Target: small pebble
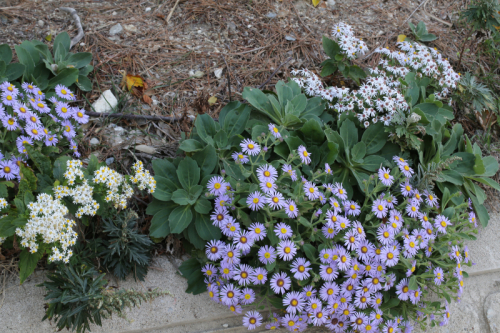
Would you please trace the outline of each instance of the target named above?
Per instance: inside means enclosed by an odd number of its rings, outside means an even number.
[[[39,20],[37,23],[40,28],[43,28],[45,23],[44,22],[43,20]]]
[[[107,158],[105,161],[107,165],[109,165],[113,163],[114,161],[114,157],[109,157],[111,158]]]
[[[145,10],[145,12],[147,12],[151,11],[151,7],[147,7]]]

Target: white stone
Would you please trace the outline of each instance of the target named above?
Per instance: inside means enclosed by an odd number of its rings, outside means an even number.
[[[138,31],[137,27],[131,24],[129,25],[124,25],[124,29],[129,32],[135,33],[139,32]]]
[[[113,110],[117,105],[118,104],[118,100],[116,98],[110,90],[105,90],[102,94],[92,105],[93,108],[95,112],[103,113],[104,112],[109,112]]]
[[[145,145],[137,145],[136,147],[135,145],[135,150],[152,155],[156,153],[156,149],[153,147]]]
[[[197,78],[199,78],[203,77],[205,73],[202,71],[196,70],[198,71],[190,70],[189,72],[189,76]]]
[[[45,23],[44,22],[43,20],[39,20],[37,23],[40,28],[43,28]]]
[[[96,138],[92,138],[90,141],[90,145],[98,145],[100,143],[99,139]]]
[[[484,305],[484,313],[491,333],[500,333],[500,292],[496,292],[489,295],[486,299]]]
[[[146,9],[145,7],[145,12],[147,12],[151,11],[151,7],[147,7]]]
[[[109,35],[114,36],[122,33],[123,32],[123,28],[121,24],[119,23],[114,25],[110,28]]]
[[[223,71],[223,68],[218,68],[214,70],[214,74],[217,79],[221,79]]]
[[[327,5],[331,10],[335,9],[335,0],[327,0]]]

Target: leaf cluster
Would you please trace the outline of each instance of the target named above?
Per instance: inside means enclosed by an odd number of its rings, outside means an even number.
[[[495,32],[500,25],[500,3],[496,0],[473,0],[465,11],[462,12],[462,14],[467,23],[473,27],[475,31],[485,29]]]
[[[424,42],[428,42],[433,41],[437,39],[437,36],[428,32],[424,22],[420,21],[416,26],[410,22],[409,23],[410,28],[414,36],[416,41]]]
[[[321,75],[323,77],[333,74],[338,70],[345,78],[351,78],[358,86],[361,80],[367,77],[366,73],[363,69],[356,65],[353,65],[343,53],[342,55],[341,49],[337,42],[323,35],[322,43],[323,41],[323,48],[325,52],[330,58],[326,60],[321,64],[322,68]]]

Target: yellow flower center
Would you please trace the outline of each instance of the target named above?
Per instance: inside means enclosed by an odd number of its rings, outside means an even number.
[[[291,302],[292,307],[293,306],[297,306],[298,305],[298,301],[295,299],[294,298]]]
[[[409,242],[409,246],[412,248],[416,247],[415,246],[415,243],[413,242]]]
[[[308,152],[306,151],[304,151],[303,154],[304,157],[308,157]]]
[[[269,182],[267,182],[266,185],[267,188],[272,188],[273,186],[273,184]]]
[[[264,173],[264,176],[269,177],[271,175],[269,171],[266,170]]]
[[[219,183],[215,183],[214,186],[215,189],[220,189],[221,188],[221,184]]]
[[[13,118],[9,118],[8,123],[9,125],[13,125],[15,121]]]
[[[378,205],[377,209],[380,211],[383,211],[384,209],[383,205]]]
[[[274,126],[273,131],[276,133],[278,133],[278,129],[275,127]]]
[[[341,189],[338,190],[339,194],[343,194],[345,192]]]
[[[273,197],[272,200],[274,203],[278,203],[279,202],[279,198],[277,197]]]
[[[253,201],[253,203],[257,204],[258,202],[259,204],[259,199],[258,198],[254,198]]]
[[[280,230],[282,234],[286,234],[287,233],[287,229],[285,228],[281,228]]]
[[[272,255],[268,252],[267,251],[264,255],[265,258],[269,259],[271,256]]]
[[[257,279],[260,280],[262,280],[264,278],[263,274],[259,274],[258,276],[257,274]]]
[[[43,108],[45,105],[42,103],[37,103],[37,106],[41,108]]]
[[[303,272],[305,271],[305,267],[302,265],[301,264],[298,268],[298,271],[302,273]]]
[[[292,205],[290,205],[289,208],[290,211],[294,211],[295,209],[296,208]]]
[[[333,271],[334,270],[330,267],[329,266],[326,270],[327,274],[331,274]]]
[[[350,205],[350,209],[353,210],[357,209],[356,208],[355,205]]]
[[[442,227],[446,227],[447,225],[445,221],[442,221],[441,224]]]
[[[66,95],[67,93],[68,92],[64,89],[61,89],[61,94]]]
[[[11,101],[13,99],[11,95],[7,95],[6,99],[9,101]]]
[[[404,292],[402,293],[407,293],[409,290],[408,286],[404,286],[402,290]]]
[[[390,177],[388,173],[384,173],[384,177],[385,179],[389,179],[389,177]]]
[[[393,259],[394,256],[393,253],[388,253],[387,256],[388,259]]]
[[[409,171],[409,166],[405,165],[404,167],[405,171]]]
[[[252,150],[253,148],[254,150],[254,145],[252,144],[248,144],[247,147]]]
[[[291,251],[290,247],[285,247],[284,250],[285,253],[289,254]]]

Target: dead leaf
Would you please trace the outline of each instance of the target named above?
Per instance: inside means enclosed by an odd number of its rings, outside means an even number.
[[[149,95],[144,94],[142,97],[143,101],[149,105],[150,107],[152,103],[152,101],[151,97],[147,96]]]
[[[399,34],[401,35],[398,35],[397,40],[397,42],[403,42],[406,38],[407,36],[403,34]]]
[[[213,96],[209,98],[208,101],[209,105],[212,106],[217,102],[217,98],[214,96]]]
[[[144,82],[141,76],[135,76],[128,74],[126,76],[126,85],[128,90],[130,91],[132,88],[133,87],[142,87],[144,86]]]
[[[317,7],[321,0],[312,0],[312,3],[314,7]]]

